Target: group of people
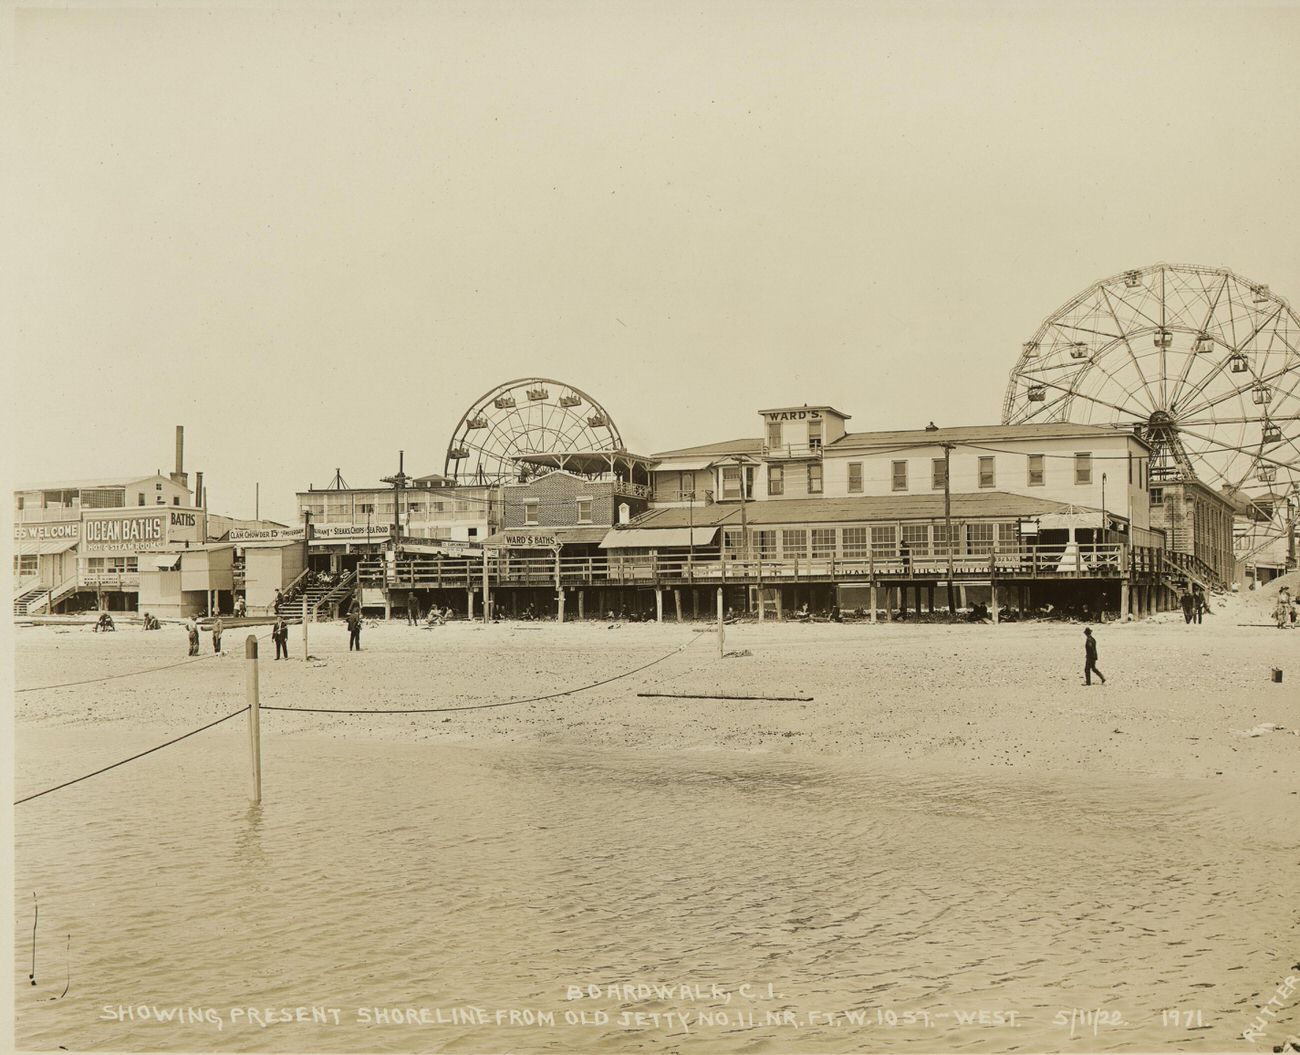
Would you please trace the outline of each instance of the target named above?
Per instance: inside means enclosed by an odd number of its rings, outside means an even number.
[[[1200,586],[1196,586],[1184,592],[1180,600],[1180,604],[1187,624],[1201,624],[1204,612],[1211,611],[1208,602]]]
[[[198,656],[200,652],[200,627],[195,617],[190,616],[186,622],[189,649],[188,656]],[[213,620],[209,627],[213,638],[213,654],[222,655],[222,637],[224,630],[224,624],[219,614]],[[151,618],[146,612],[146,629],[148,629],[147,621]]]

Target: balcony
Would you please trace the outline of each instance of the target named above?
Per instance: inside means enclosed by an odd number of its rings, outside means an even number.
[[[819,442],[803,444],[789,443],[777,445],[771,445],[765,444],[762,449],[762,457],[769,461],[806,461],[821,460],[823,456],[823,445]]]

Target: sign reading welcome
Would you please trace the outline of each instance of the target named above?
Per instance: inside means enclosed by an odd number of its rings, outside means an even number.
[[[14,535],[15,541],[78,539],[80,532],[80,522],[73,522],[15,525]]]

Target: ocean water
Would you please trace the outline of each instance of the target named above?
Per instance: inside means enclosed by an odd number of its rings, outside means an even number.
[[[1265,1050],[1295,1028],[1295,993],[1253,1046],[1241,1036],[1296,963],[1296,851],[1284,828],[1252,822],[1276,807],[1207,782],[1059,781],[883,771],[868,758],[815,761],[762,753],[655,754],[515,746],[463,748],[264,734],[264,805],[250,807],[247,731],[238,718],[200,737],[16,809],[15,982],[18,1043],[25,1049],[134,1051],[916,1051]],[[68,729],[20,729],[16,787],[20,796],[158,742],[147,730],[96,732]]]

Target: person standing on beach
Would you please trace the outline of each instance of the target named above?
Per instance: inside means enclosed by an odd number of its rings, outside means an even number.
[[[1185,619],[1185,624],[1191,624],[1194,617],[1194,611],[1195,601],[1191,591],[1187,591],[1183,593],[1181,600],[1181,606]]]
[[[187,619],[186,628],[188,637],[189,647],[188,656],[199,656],[199,632],[197,623],[192,615]]]
[[[408,622],[413,625],[418,625],[420,614],[420,607],[418,599],[414,593],[409,594],[407,610],[408,618]]]
[[[360,651],[360,637],[362,622],[361,615],[358,609],[354,607],[349,613],[347,620],[347,624],[349,631],[349,651],[355,650]]]
[[[288,632],[287,624],[282,616],[277,615],[272,631],[272,638],[275,645],[275,660],[281,659],[281,653],[285,659],[289,659],[287,646]]]
[[[1084,674],[1086,687],[1091,685],[1091,674],[1095,673],[1104,686],[1107,680],[1097,666],[1098,651],[1096,641],[1090,628],[1085,628],[1085,665]]]
[[[214,654],[221,654],[222,650],[221,645],[221,641],[224,627],[220,615],[217,615],[212,625],[213,645]]]

